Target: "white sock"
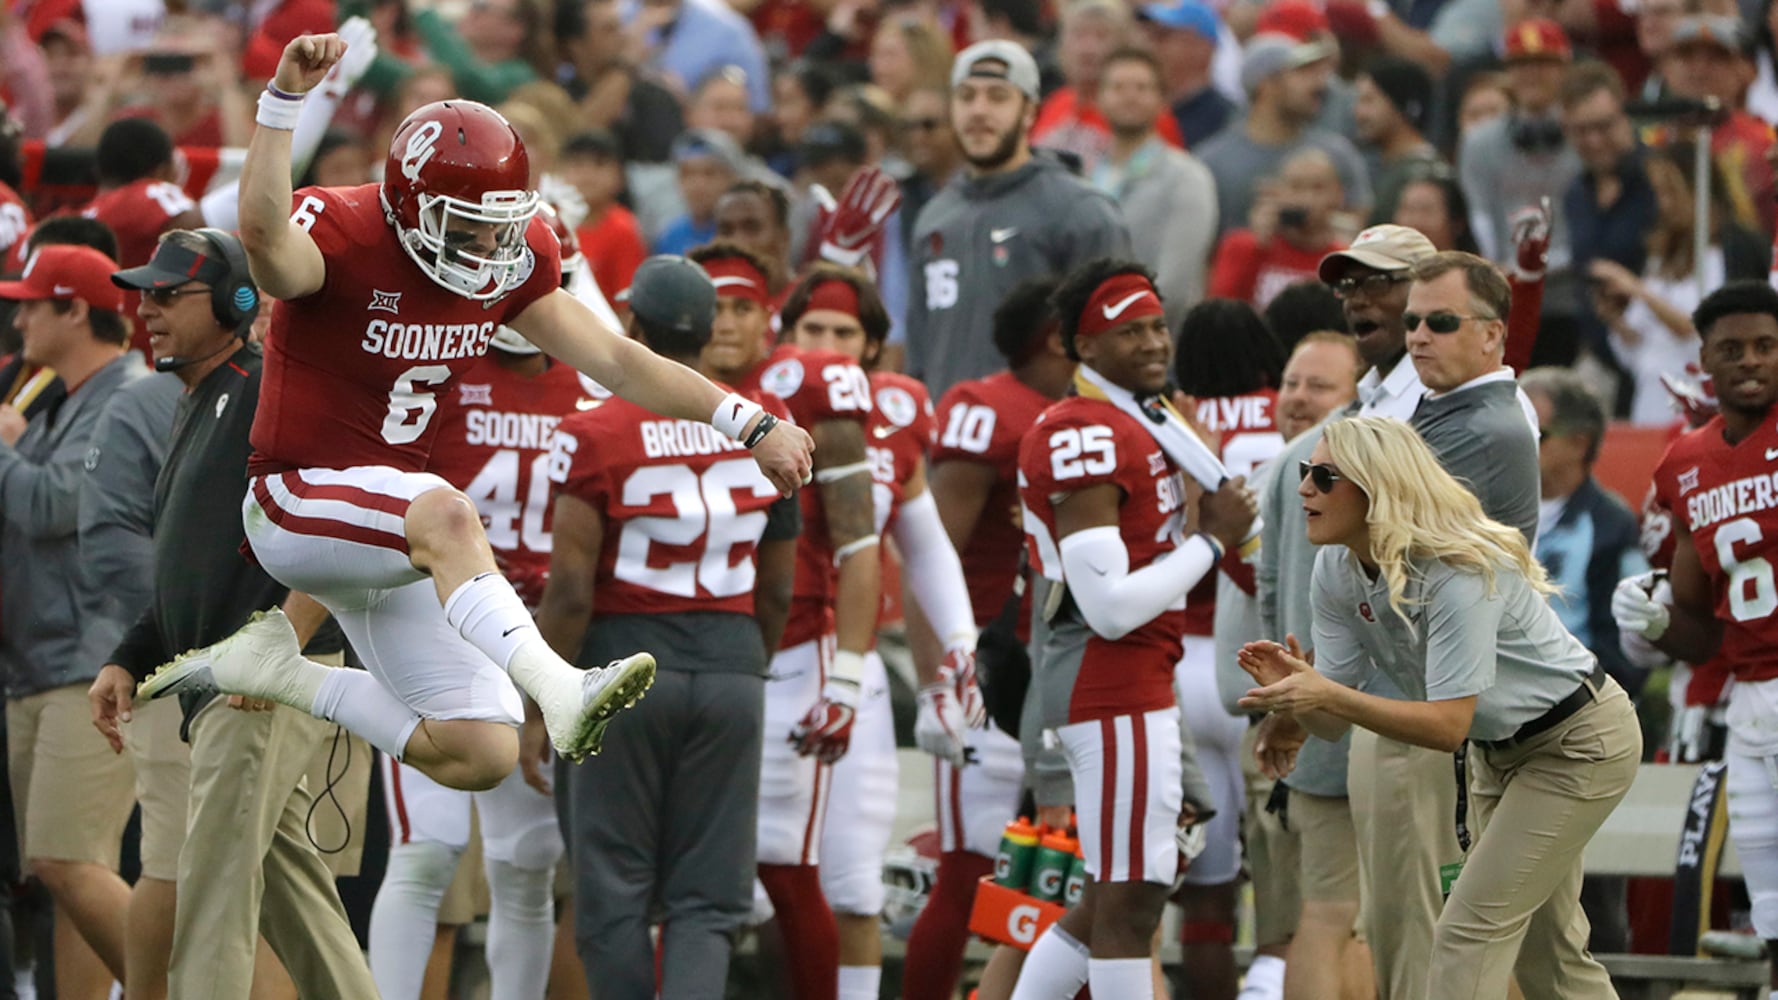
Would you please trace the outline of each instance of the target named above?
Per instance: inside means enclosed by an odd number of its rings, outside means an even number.
[[[1154,982],[1151,959],[1146,958],[1094,959],[1089,960],[1089,983],[1094,997],[1115,997],[1121,1000],[1154,1000]]]
[[[838,972],[838,1000],[878,1000],[880,989],[881,967],[877,965],[867,966],[856,966],[840,965]]]
[[[510,584],[499,573],[487,572],[474,577],[457,588],[445,602],[444,609],[448,621],[463,637],[503,669],[507,669],[514,653],[524,644],[540,637],[532,617]]]
[[[1255,955],[1244,978],[1238,1000],[1282,1000],[1286,961],[1282,957],[1270,955]]]
[[[308,711],[316,717],[334,722],[365,740],[398,761],[402,759],[409,739],[421,720],[420,716],[386,689],[374,677],[362,670],[323,667],[326,671]]]
[[[458,853],[445,845],[433,842],[416,842],[392,846],[384,877],[373,905],[369,929],[369,963],[379,994],[386,1000],[418,1000],[422,991],[427,962],[436,936],[439,907],[457,867]]]
[[[1010,1000],[1072,1000],[1089,979],[1089,950],[1058,925],[1052,925],[1033,945],[1021,969]],[[1110,998],[1118,994],[1102,994]]]
[[[485,954],[490,973],[490,1000],[535,1000],[544,996],[549,979],[554,939],[553,868],[529,869],[488,858],[485,862],[491,901]]]

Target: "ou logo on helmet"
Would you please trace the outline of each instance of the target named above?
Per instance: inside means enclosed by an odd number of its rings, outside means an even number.
[[[420,178],[420,172],[435,153],[435,143],[442,134],[443,125],[436,121],[427,121],[410,137],[403,155],[401,166],[401,174],[411,182],[417,183]]]

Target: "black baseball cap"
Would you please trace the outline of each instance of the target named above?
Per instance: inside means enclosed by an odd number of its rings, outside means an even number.
[[[663,254],[647,258],[635,271],[629,289],[629,309],[635,317],[650,328],[701,337],[708,337],[714,319],[717,295],[712,280],[702,267],[684,256]]]

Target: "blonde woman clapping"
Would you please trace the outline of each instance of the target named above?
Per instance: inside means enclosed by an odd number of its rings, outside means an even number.
[[[1566,631],[1544,597],[1553,589],[1517,531],[1486,518],[1476,498],[1442,469],[1412,428],[1395,419],[1357,418],[1331,424],[1300,475],[1308,538],[1320,546],[1313,577],[1315,666],[1303,661],[1295,641],[1249,643],[1238,659],[1259,684],[1240,704],[1250,709],[1289,713],[1311,733],[1334,740],[1355,724],[1401,741],[1467,755],[1475,839],[1438,922],[1426,996],[1447,1000],[1504,997],[1514,971],[1527,998],[1616,998],[1605,970],[1586,953],[1588,925],[1579,905],[1583,848],[1631,785],[1641,755],[1641,738],[1629,699],[1584,646]],[[1373,697],[1355,689],[1377,670],[1401,687],[1410,701]],[[1262,746],[1262,757],[1276,763],[1290,754]]]

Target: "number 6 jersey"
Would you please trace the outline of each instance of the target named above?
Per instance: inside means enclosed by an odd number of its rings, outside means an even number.
[[[1758,681],[1778,677],[1778,589],[1772,563],[1778,559],[1778,423],[1770,417],[1740,443],[1732,445],[1723,438],[1724,424],[1720,416],[1674,441],[1654,473],[1658,502],[1686,524],[1715,598],[1715,616],[1725,623],[1725,651],[1735,651],[1727,664],[1737,679]]]
[[[409,259],[384,216],[376,183],[346,188],[305,188],[295,193],[292,220],[309,231],[327,264],[322,288],[300,299],[274,301],[265,348],[263,388],[251,435],[253,475],[307,468],[345,469],[360,466],[387,466],[407,473],[425,470],[437,431],[438,395],[483,355],[496,328],[560,286],[559,246],[547,222],[534,216],[526,232],[532,270],[512,293],[490,303],[475,302],[435,283]]]

